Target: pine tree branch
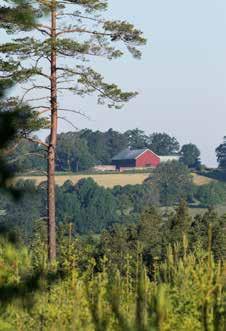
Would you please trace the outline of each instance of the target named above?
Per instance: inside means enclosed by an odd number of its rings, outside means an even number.
[[[74,80],[65,80],[59,81],[58,79],[58,85],[61,84],[70,83],[74,83]],[[59,77],[58,78],[59,80]]]
[[[112,37],[113,34],[111,33],[104,32],[92,31],[84,29],[78,28],[74,28],[76,29],[69,29],[61,30],[61,31],[57,33],[57,37],[64,34],[73,33],[82,33],[94,35],[101,36],[108,36]]]
[[[23,102],[25,99],[25,98],[27,95],[28,94],[34,90],[37,89],[46,89],[50,91],[50,88],[45,86],[33,85],[35,86],[33,86],[30,88],[22,88],[26,90],[21,99],[22,104]]]
[[[72,69],[61,67],[57,67],[56,69],[57,71],[61,71],[69,73],[74,75],[78,75],[80,73],[76,71],[75,71]]]
[[[58,120],[59,119],[63,120],[69,124],[76,130],[78,130],[78,127],[74,126],[74,125],[71,121],[64,117],[58,116]]]
[[[30,102],[43,100],[47,100],[47,98],[50,103],[50,99],[49,96],[44,96],[46,97],[34,98],[26,100],[26,102]]]
[[[22,158],[28,156],[37,156],[41,158],[45,158],[46,157],[42,154],[33,152],[29,152],[27,153],[21,154],[17,157],[15,159],[9,160],[8,159],[7,164],[11,164],[15,163]]]
[[[45,30],[40,28],[36,27],[36,30],[43,34],[50,36],[51,36],[51,34]]]
[[[79,111],[74,110],[70,109],[62,108],[57,109],[60,111],[62,111],[71,112],[82,116],[86,118],[86,119],[90,119],[86,114]]]
[[[41,28],[46,29],[50,31],[51,31],[51,27],[47,25],[43,24],[42,24],[35,25],[39,28]]]
[[[81,18],[79,19],[84,19],[96,22],[97,23],[103,24],[106,21],[98,19],[91,17],[86,16],[73,13],[65,13],[63,14],[59,14],[56,16],[60,18],[58,19],[60,19],[67,16],[72,17]]]
[[[49,109],[51,108],[44,105],[37,106],[39,105],[31,107],[29,108],[32,110],[38,109],[42,109],[51,110]]]
[[[49,147],[49,144],[46,143],[41,140],[25,136],[26,137],[22,137],[25,139],[31,142],[35,143],[39,145],[41,145],[47,148]]]

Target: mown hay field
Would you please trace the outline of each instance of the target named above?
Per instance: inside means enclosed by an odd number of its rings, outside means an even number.
[[[193,179],[194,184],[199,186],[211,183],[211,182],[215,181],[217,181],[211,178],[209,178],[205,176],[199,175],[195,173],[192,173]]]
[[[57,174],[56,181],[57,185],[61,186],[68,180],[72,181],[74,185],[80,180],[84,178],[92,178],[98,185],[103,186],[107,188],[112,188],[118,185],[123,186],[130,185],[143,184],[144,180],[148,178],[150,174],[148,173],[116,173],[112,174]],[[199,175],[192,173],[194,184],[198,185],[198,186],[207,184],[215,180]],[[46,176],[37,176],[28,175],[24,176],[18,176],[16,180],[22,179],[25,180],[33,180],[38,185],[46,180]]]
[[[119,174],[98,174],[70,175],[57,175],[56,177],[56,181],[57,185],[61,186],[68,180],[72,181],[74,185],[75,184],[80,180],[84,178],[92,178],[98,185],[103,186],[107,188],[113,188],[113,187],[118,185],[123,186],[125,186],[129,184],[131,185],[142,184],[146,178],[148,178],[149,174],[147,173],[134,173],[130,174],[126,173],[126,174],[121,173]],[[17,177],[17,181],[18,179],[29,180],[33,180],[38,185],[46,180],[45,176],[24,176],[22,177]]]

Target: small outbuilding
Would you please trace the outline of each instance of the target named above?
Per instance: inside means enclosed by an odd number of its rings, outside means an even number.
[[[156,168],[160,163],[160,157],[156,154],[150,150],[146,148],[142,149],[136,149],[132,150],[130,149],[126,149],[117,154],[112,160],[112,164],[116,167],[116,170],[122,170],[128,168],[144,168],[149,167]]]

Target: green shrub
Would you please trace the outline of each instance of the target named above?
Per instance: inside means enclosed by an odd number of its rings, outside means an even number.
[[[131,267],[130,258],[125,268],[125,273],[121,274],[106,258],[102,259],[100,271],[95,272],[95,260],[91,259],[87,262],[86,271],[81,271],[79,267],[80,263],[75,243],[66,240],[62,250],[64,257],[55,271],[46,271],[45,276],[42,269],[42,276],[45,280],[45,284],[36,289],[31,291],[33,301],[24,299],[29,293],[29,287],[26,292],[6,302],[2,301],[0,325],[0,330],[51,330],[106,331],[122,330],[135,331],[204,331],[223,331],[224,327],[225,305],[224,307],[225,294],[223,290],[223,269],[221,263],[215,263],[210,250],[206,252],[198,248],[192,253],[188,253],[188,242],[184,236],[182,248],[178,244],[168,248],[166,261],[160,263],[156,260],[152,280],[147,275],[147,270],[144,266],[139,251],[135,258],[136,274],[131,273]],[[32,273],[34,269],[26,249],[21,247],[17,252],[9,253],[9,247],[6,243],[1,249],[1,263],[6,266],[11,264],[12,255],[17,258],[18,264],[18,278],[10,278],[11,271],[5,267],[5,272],[9,277],[2,278],[1,287],[6,282],[19,286],[26,281],[27,272]],[[179,253],[183,249],[183,254]]]

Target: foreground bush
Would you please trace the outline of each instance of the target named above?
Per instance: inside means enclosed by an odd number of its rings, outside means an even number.
[[[62,254],[61,263],[50,272],[46,270],[45,263],[38,266],[37,261],[23,248],[18,251],[11,245],[2,242],[0,246],[0,261],[1,265],[0,280],[0,293],[1,307],[0,330],[61,330],[102,331],[107,330],[150,331],[202,331],[223,331],[225,326],[225,294],[223,290],[223,269],[221,263],[215,263],[211,254],[197,248],[193,254],[187,252],[187,242],[184,238],[182,255],[179,245],[168,249],[167,260],[163,263],[156,260],[151,279],[146,275],[151,273],[144,267],[139,252],[135,261],[136,271],[134,275],[134,263],[128,255],[125,275],[120,274],[116,267],[110,266],[106,258],[102,258],[101,271],[96,272],[95,260],[90,260],[84,272],[79,267],[78,252],[76,252],[75,245],[70,243],[66,254]],[[13,295],[9,290],[13,288]]]

